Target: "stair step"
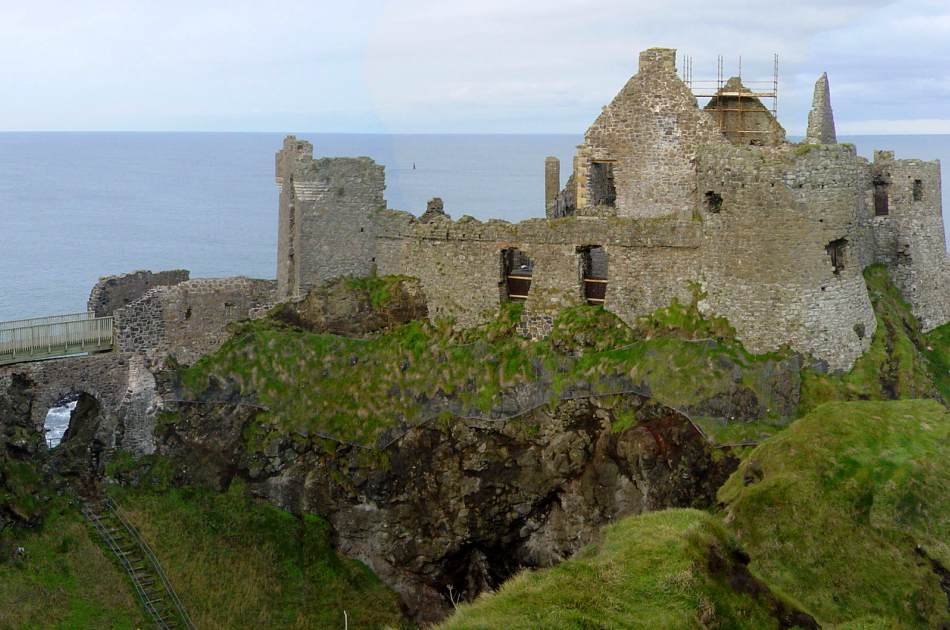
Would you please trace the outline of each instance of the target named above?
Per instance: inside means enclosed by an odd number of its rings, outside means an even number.
[[[116,511],[115,506],[106,501],[90,501],[81,506],[82,513],[97,532],[107,547],[120,561],[128,575],[133,579],[140,594],[146,611],[155,621],[159,627],[171,629],[185,628],[190,630],[194,627],[190,622],[186,613],[181,609],[177,599],[166,583],[158,579],[161,574],[161,567],[151,565],[132,526]]]

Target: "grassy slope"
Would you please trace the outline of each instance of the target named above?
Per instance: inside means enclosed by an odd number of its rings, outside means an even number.
[[[35,530],[18,529],[5,532],[0,540],[0,628],[125,629],[140,628],[147,625],[144,614],[124,573],[93,539],[87,526],[78,512],[72,509],[47,513],[42,528]],[[13,549],[20,545],[26,550],[24,555],[14,559]]]
[[[718,576],[709,574],[706,551],[712,543],[724,548],[738,544],[751,555],[750,570],[776,593],[804,608],[826,626],[861,628],[937,627],[950,621],[946,597],[929,560],[915,551],[918,544],[929,557],[950,567],[950,413],[935,401],[828,403],[755,449],[719,493],[725,508],[721,517],[687,510],[667,510],[625,519],[605,529],[605,542],[549,570],[522,573],[496,592],[463,607],[444,624],[444,628],[625,627],[673,628],[706,626],[747,628],[776,627],[764,606],[730,590]]]
[[[237,483],[226,493],[187,489],[153,492],[117,490],[120,507],[150,543],[198,628],[323,628],[342,627],[344,609],[348,614],[351,627],[398,626],[402,618],[396,598],[364,565],[338,556],[330,545],[328,526],[315,515],[299,519],[282,510],[249,499]]]
[[[709,549],[714,546],[723,551],[733,548],[734,543],[716,519],[702,512],[691,510],[666,510],[625,519],[605,529],[603,542],[580,552],[573,558],[547,570],[522,573],[506,583],[497,593],[483,596],[471,604],[463,605],[442,627],[448,629],[527,628],[681,628],[700,627],[757,628],[774,627],[776,623],[763,603],[733,590],[723,576],[712,574],[708,567]]]
[[[949,620],[947,598],[928,562],[914,551],[917,544],[945,566],[950,566],[950,416],[945,408],[933,401],[828,403],[752,451],[720,491],[718,499],[726,505],[724,517],[752,558],[751,568],[773,586],[795,597],[823,622],[834,623],[859,620],[889,627],[936,627]]]
[[[950,322],[925,334],[925,355],[928,359],[935,382],[944,399],[950,403]]]
[[[252,394],[271,410],[260,417],[261,424],[273,424],[281,429],[317,432],[370,446],[386,430],[402,423],[414,424],[430,418],[422,401],[439,393],[457,397],[473,410],[484,413],[499,403],[502,390],[518,384],[549,379],[553,398],[571,383],[590,381],[597,385],[605,375],[626,375],[647,385],[655,398],[672,407],[683,408],[734,385],[733,364],[741,365],[745,385],[768,400],[769,388],[755,375],[756,365],[775,356],[755,357],[730,338],[732,332],[721,322],[703,320],[694,306],[673,305],[647,318],[634,330],[600,307],[568,308],[558,316],[552,335],[539,342],[528,341],[515,334],[514,327],[521,314],[517,304],[503,311],[497,320],[479,329],[457,333],[447,325],[415,321],[366,340],[305,332],[265,320],[247,323],[218,351],[182,371],[183,382],[193,396],[203,391],[211,375],[235,379],[245,394]]]

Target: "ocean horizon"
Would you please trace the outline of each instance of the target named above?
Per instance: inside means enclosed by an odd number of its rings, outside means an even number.
[[[0,250],[0,321],[85,310],[88,293],[99,277],[141,269],[189,268],[193,277],[245,276],[274,278],[276,262],[277,192],[274,182],[274,156],[286,134],[259,132],[1,132],[0,137],[0,224],[4,236]],[[544,215],[544,158],[550,154],[561,158],[563,185],[570,173],[574,149],[583,137],[572,134],[346,134],[298,132],[297,137],[313,142],[315,156],[369,156],[386,167],[387,206],[421,215],[429,198],[442,197],[447,212],[455,218],[467,214],[483,220],[494,218],[516,221]],[[854,143],[860,155],[870,158],[875,149],[894,150],[898,158],[941,159],[943,175],[950,160],[950,135],[841,136],[838,141]],[[950,192],[943,190],[945,224],[950,223]]]

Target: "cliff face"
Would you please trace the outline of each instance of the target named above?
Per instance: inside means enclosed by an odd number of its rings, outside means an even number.
[[[233,476],[245,477],[252,491],[293,512],[322,514],[334,526],[337,547],[345,554],[363,561],[400,595],[410,615],[420,621],[438,620],[451,611],[451,599],[468,599],[498,586],[520,568],[550,566],[595,539],[598,526],[618,517],[672,506],[709,506],[719,486],[735,466],[733,459],[713,452],[685,417],[640,397],[630,395],[567,401],[507,422],[468,421],[456,417],[412,429],[384,451],[349,446],[321,446],[292,435],[272,437],[262,451],[246,447],[244,435],[258,411],[219,389],[214,397],[229,403],[183,407],[176,423],[165,428],[166,453],[190,464],[186,476],[225,483]]]

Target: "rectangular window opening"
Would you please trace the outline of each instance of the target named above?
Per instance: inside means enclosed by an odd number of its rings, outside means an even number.
[[[601,246],[585,246],[578,248],[580,259],[581,273],[585,298],[588,304],[595,305],[604,305],[606,297],[608,262],[606,250]]]
[[[845,267],[845,263],[847,240],[843,238],[831,241],[826,247],[826,253],[830,256],[834,274],[838,276]]]
[[[876,216],[887,216],[889,213],[889,204],[888,185],[883,179],[875,179],[874,184],[874,207]]]
[[[591,166],[590,184],[592,205],[613,207],[615,206],[617,196],[614,179],[613,163],[609,162],[598,162],[594,161]]]
[[[501,251],[505,286],[507,299],[513,302],[522,302],[526,300],[530,289],[533,272],[533,261],[522,251],[513,248]]]
[[[913,182],[913,191],[912,189],[913,197],[913,201],[918,202],[923,199],[923,182],[919,179],[915,179]]]

